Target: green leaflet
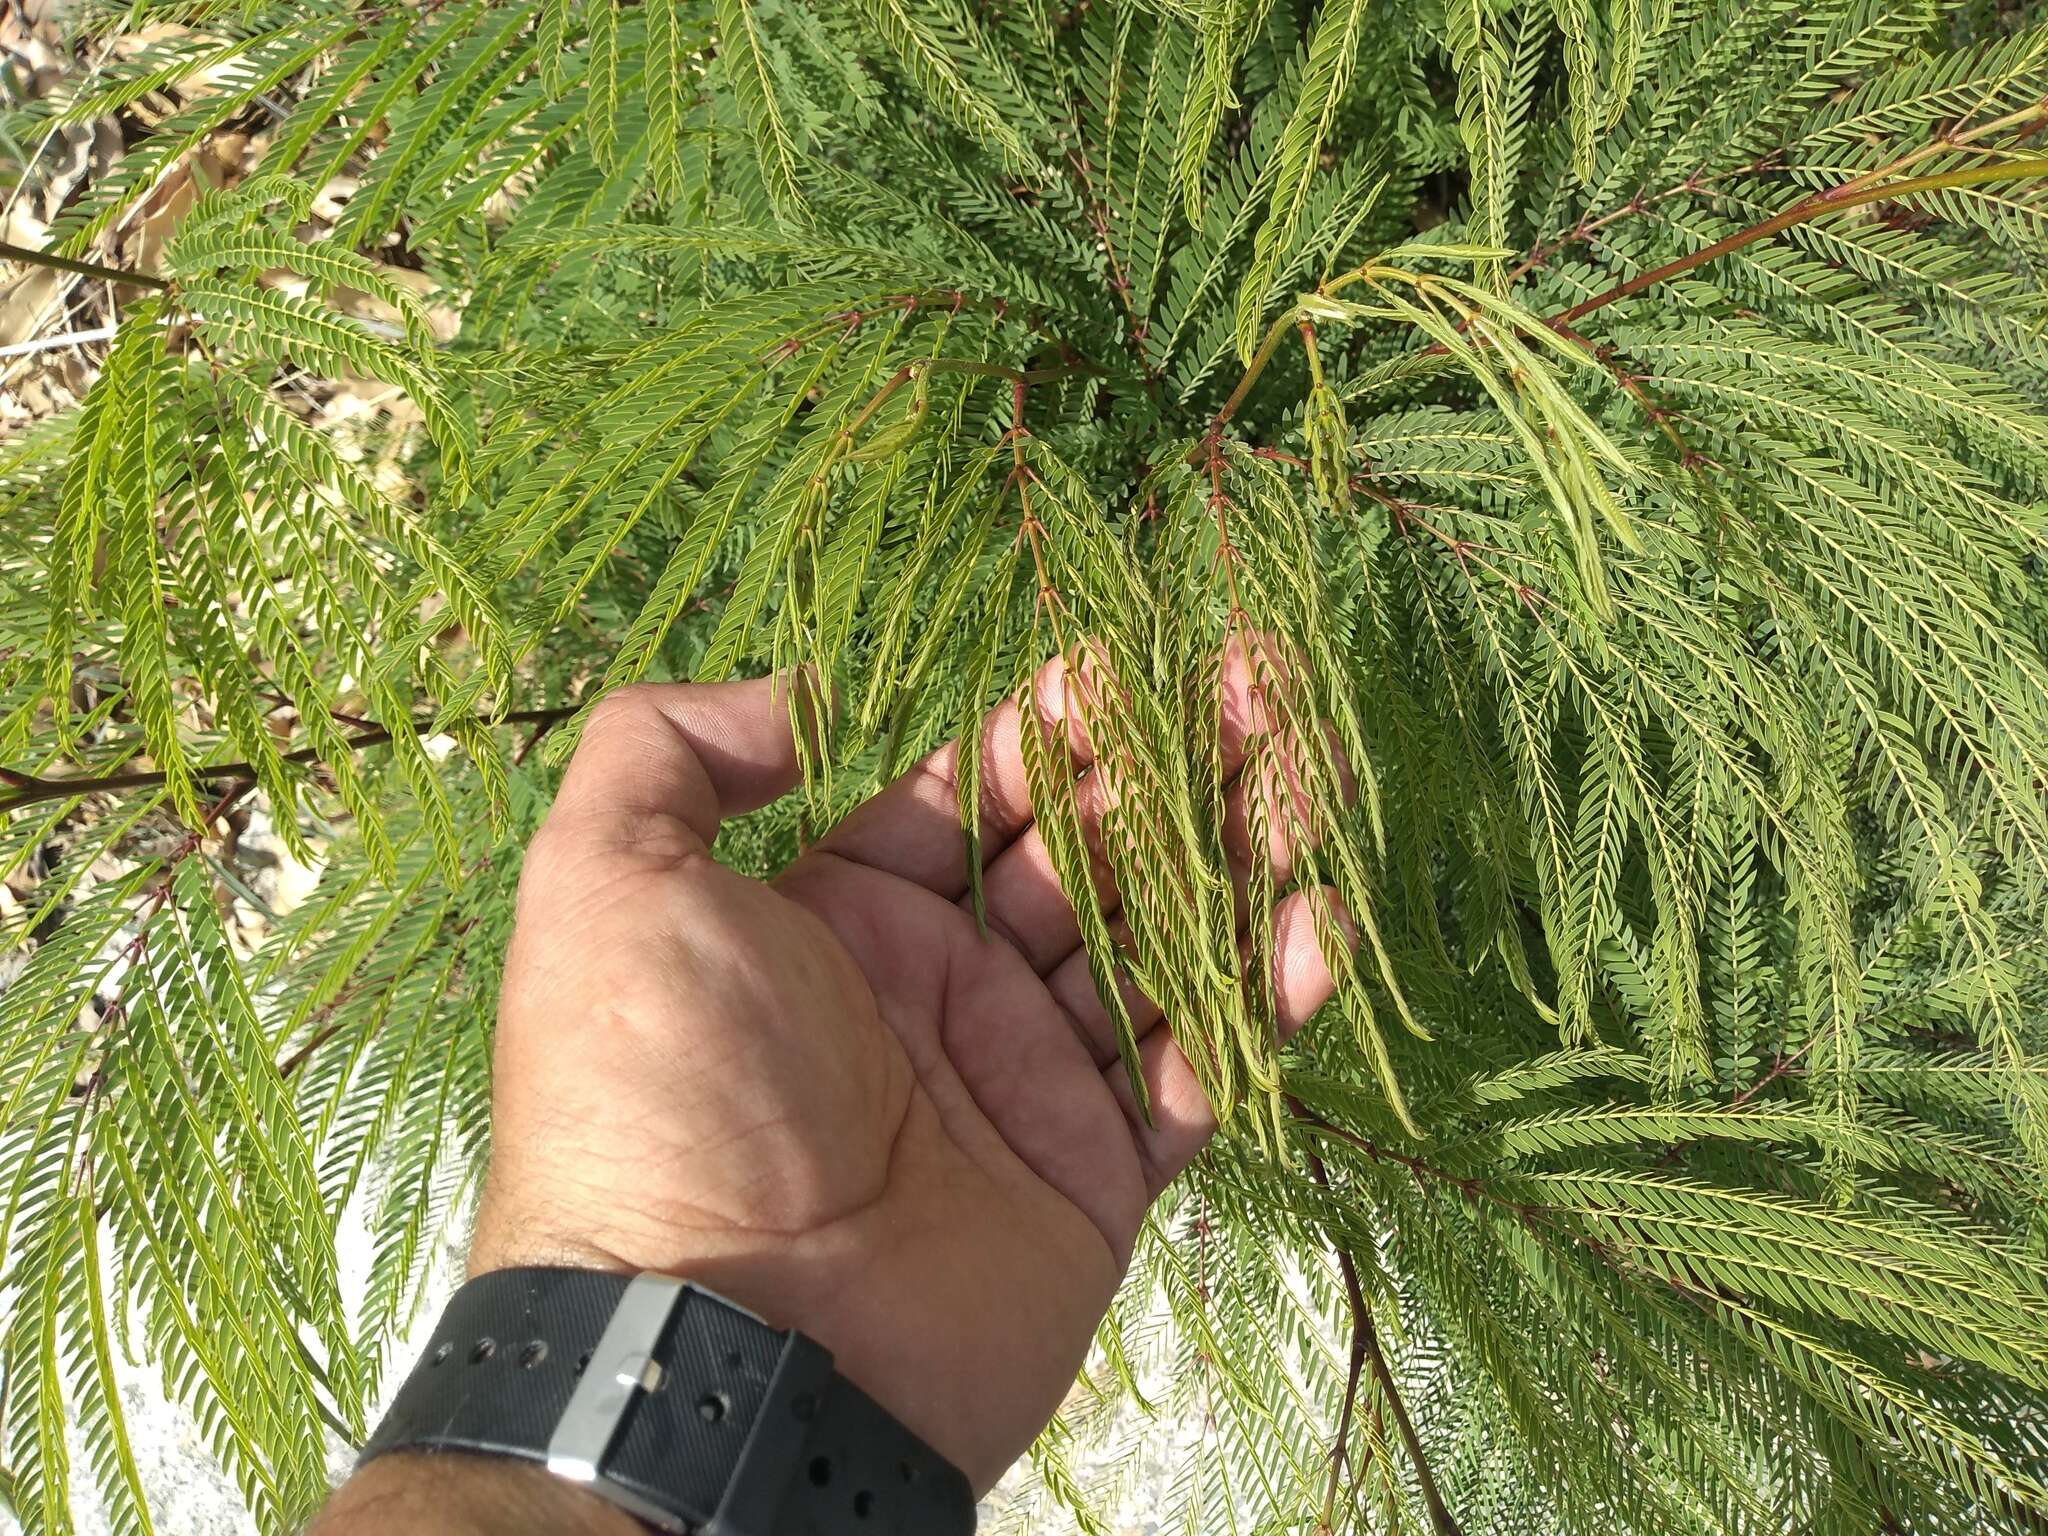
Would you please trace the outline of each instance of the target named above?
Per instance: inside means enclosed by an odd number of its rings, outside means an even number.
[[[431,323],[419,295],[364,258],[332,242],[310,243],[288,240],[261,229],[232,229],[213,227],[186,234],[175,246],[171,257],[179,267],[192,272],[224,268],[290,268],[334,287],[353,287],[375,297],[399,312],[410,347],[423,351],[432,348]]]
[[[146,325],[132,326],[109,356],[98,388],[90,393],[81,409],[49,547],[48,569],[51,599],[44,643],[44,691],[54,700],[61,700],[57,718],[69,722],[74,628],[87,605],[91,574],[108,517],[115,461],[121,451],[122,397],[139,359],[155,351],[156,339]]]
[[[108,492],[117,520],[110,536],[111,564],[122,599],[119,657],[135,711],[151,753],[167,772],[167,788],[178,811],[191,821],[198,818],[197,793],[180,737],[172,692],[173,664],[158,527],[158,498],[167,490],[169,444],[163,439],[170,394],[164,383],[168,360],[152,346],[140,352],[125,379],[121,402],[131,434],[109,477]]]
[[[590,10],[588,50],[588,75],[590,142],[592,154],[600,165],[612,165],[617,150],[622,64],[620,37],[621,17],[619,0],[597,0]],[[665,37],[650,49],[650,63],[657,67],[672,67]]]
[[[748,0],[715,0],[722,71],[748,118],[762,180],[772,205],[787,212],[802,208],[799,186],[799,150],[779,95],[780,87],[763,54],[757,21]]]
[[[1253,27],[1245,6],[1235,3],[1217,7],[1205,16],[1197,37],[1198,51],[1189,71],[1178,117],[1176,137],[1175,177],[1182,194],[1185,215],[1190,225],[1201,225],[1208,201],[1203,174],[1224,112],[1234,101],[1232,83],[1239,59]]]
[[[460,471],[465,450],[466,429],[446,404],[432,364],[376,337],[368,328],[314,302],[273,292],[203,279],[182,282],[179,294],[198,312],[202,323],[247,332],[252,339],[275,348],[302,366],[335,371],[359,371],[402,388],[422,412],[453,469]]]
[[[963,67],[962,54],[989,50],[970,14],[940,0],[915,5],[908,0],[862,0],[862,13],[936,111],[1000,153],[1007,164],[1022,168],[1032,164],[1036,156],[1005,114]]]
[[[79,1238],[78,1267],[91,1360],[92,1382],[86,1408],[88,1439],[103,1496],[114,1509],[113,1528],[149,1536],[154,1529],[148,1510],[148,1492],[136,1462],[114,1372],[109,1301],[101,1276],[99,1248],[99,1219],[90,1189],[79,1193],[75,1213]]]
[[[1498,23],[1486,0],[1450,0],[1445,9],[1447,36],[1458,79],[1459,128],[1474,178],[1474,198],[1479,236],[1488,244],[1504,247],[1508,242],[1507,220],[1511,210],[1514,161],[1511,139],[1517,133],[1516,106],[1509,92],[1509,54]]]
[[[1236,309],[1236,342],[1240,358],[1251,358],[1270,277],[1290,244],[1332,126],[1347,92],[1369,0],[1333,0],[1321,10],[1310,44],[1299,98],[1275,152],[1276,166],[1265,221],[1260,225],[1251,262],[1239,291]]]
[[[1582,180],[1590,180],[1593,173],[1596,135],[1600,126],[1598,70],[1592,37],[1594,18],[1590,0],[1552,0],[1562,39],[1570,88],[1570,111],[1573,169]]]
[[[680,143],[693,86],[690,39],[685,32],[685,19],[679,4],[664,1],[648,7],[648,133],[650,145],[649,173],[657,193],[672,198],[680,191],[681,172]]]

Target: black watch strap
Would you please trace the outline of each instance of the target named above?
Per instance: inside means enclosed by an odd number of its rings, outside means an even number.
[[[974,1530],[974,1500],[964,1476],[852,1383],[834,1374],[830,1352],[798,1332],[779,1330],[713,1293],[663,1275],[626,1276],[568,1269],[514,1269],[468,1281],[452,1298],[426,1350],[362,1452],[363,1461],[394,1451],[464,1451],[514,1457],[548,1465],[662,1530],[711,1536],[952,1536]]]

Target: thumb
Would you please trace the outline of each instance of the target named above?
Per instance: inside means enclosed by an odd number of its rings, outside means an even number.
[[[579,835],[624,844],[638,841],[658,822],[680,823],[708,847],[724,817],[759,808],[792,789],[800,777],[790,702],[791,674],[716,684],[641,684],[616,690],[593,708],[549,817],[571,824]]]

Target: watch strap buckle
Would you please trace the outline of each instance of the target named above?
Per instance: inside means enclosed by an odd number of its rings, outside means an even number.
[[[852,1382],[834,1372],[830,1351],[796,1330],[778,1329],[742,1306],[675,1276],[548,1268],[488,1271],[461,1286],[444,1311],[434,1344],[420,1358],[360,1454],[363,1463],[389,1453],[457,1451],[533,1461],[658,1530],[681,1536],[849,1536],[881,1526],[962,1536],[974,1529],[974,1498],[965,1477]]]
[[[662,1386],[663,1368],[656,1357],[689,1284],[672,1276],[644,1272],[633,1277],[615,1307],[551,1435],[546,1450],[546,1466],[551,1473],[584,1484],[661,1529],[678,1532],[685,1528],[676,1516],[605,1479],[605,1463],[640,1399]]]

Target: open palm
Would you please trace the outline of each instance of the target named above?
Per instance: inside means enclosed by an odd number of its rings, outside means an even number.
[[[1074,920],[1032,820],[1013,704],[984,725],[981,810],[987,938],[971,913],[950,745],[863,805],[769,885],[742,877],[708,857],[721,817],[766,803],[791,787],[796,773],[786,705],[764,680],[730,685],[640,687],[614,696],[595,712],[551,814],[528,853],[500,1008],[492,1168],[470,1261],[474,1272],[515,1264],[572,1263],[679,1272],[825,1342],[843,1370],[986,1489],[1058,1406],[1125,1268],[1146,1207],[1215,1129],[1191,1070],[1146,999],[1129,992],[1153,1112],[1137,1115]],[[1278,1003],[1291,1028],[1330,991],[1306,903],[1296,895],[1275,909]],[[1086,770],[1089,746],[1076,684],[1054,663],[1037,678],[1036,709]],[[1260,711],[1241,667],[1224,667],[1225,767],[1239,759]],[[1083,817],[1107,796],[1102,776],[1083,771]],[[1241,809],[1231,818],[1236,849],[1250,857]]]

